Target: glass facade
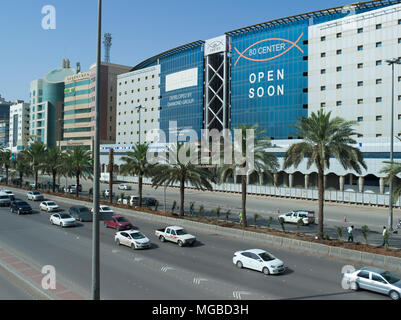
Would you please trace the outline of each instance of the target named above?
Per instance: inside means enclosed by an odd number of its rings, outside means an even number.
[[[200,138],[201,131],[203,124],[203,78],[204,60],[203,45],[199,45],[182,51],[160,59],[161,73],[160,129],[165,132],[167,141],[169,141],[169,121],[177,121],[177,126],[179,130],[186,129],[190,129],[195,130]],[[192,76],[196,74],[196,70],[192,69],[197,69],[197,80],[193,85],[183,88],[169,90],[168,87],[166,91],[166,77],[182,71],[191,71]]]
[[[233,130],[242,124],[251,125],[257,124],[261,129],[266,130],[266,136],[277,139],[297,138],[292,134],[295,130],[291,126],[296,124],[298,118],[307,117],[308,92],[307,94],[308,82],[307,74],[308,68],[308,63],[307,59],[308,53],[307,41],[308,37],[308,21],[304,21],[271,29],[245,33],[232,37],[231,80],[231,126]]]

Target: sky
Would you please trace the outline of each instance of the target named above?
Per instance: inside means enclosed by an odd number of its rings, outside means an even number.
[[[284,0],[280,1],[274,0],[154,0],[150,1],[126,0],[103,0],[102,34],[107,32],[112,34],[113,42],[111,53],[111,63],[133,66],[148,58],[181,45],[198,40],[205,40],[219,36],[229,31],[263,22],[313,11],[346,5],[356,1],[349,0]],[[29,87],[32,80],[42,78],[50,70],[61,67],[63,58],[70,59],[73,68],[80,61],[82,72],[89,71],[89,66],[96,61],[97,27],[97,0],[0,0],[0,95],[10,101],[19,100],[29,101]],[[45,16],[42,12],[42,8],[47,5],[55,6],[56,14],[56,30],[46,30],[42,29],[42,21]]]

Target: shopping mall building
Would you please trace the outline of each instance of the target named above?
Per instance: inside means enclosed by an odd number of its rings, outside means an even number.
[[[294,128],[297,120],[321,109],[346,119],[359,122],[356,128],[359,134],[356,138],[369,168],[360,175],[351,170],[344,170],[334,159],[326,173],[327,189],[343,192],[385,194],[387,190],[383,179],[385,175],[380,172],[384,161],[390,158],[390,129],[392,98],[392,69],[385,60],[401,57],[401,0],[393,1],[371,1],[283,18],[227,32],[223,35],[205,41],[199,40],[159,54],[140,63],[130,72],[117,77],[117,128],[116,145],[102,145],[101,160],[103,172],[107,172],[108,150],[113,146],[116,154],[116,166],[122,165],[119,158],[139,142],[155,143],[152,130],[163,130],[168,142],[176,133],[183,142],[200,138],[202,129],[235,129],[240,124],[258,125],[271,138],[275,148],[271,150],[279,157],[280,163],[288,146],[299,141]],[[313,188],[316,184],[316,168],[307,169],[306,164],[302,163],[297,169],[282,170],[275,175],[274,186],[300,190]],[[394,133],[401,136],[401,66],[395,65],[395,106]],[[396,139],[395,148],[395,159],[401,159],[401,143]],[[255,176],[250,176],[250,183],[260,187],[260,180]]]

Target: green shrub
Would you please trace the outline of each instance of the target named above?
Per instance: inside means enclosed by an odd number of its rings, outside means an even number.
[[[231,210],[227,210],[229,211],[226,211],[225,215],[226,219],[226,221],[228,221],[230,217],[231,213]]]
[[[177,202],[174,200],[172,207],[172,211],[174,214],[176,207],[177,209]]]
[[[204,207],[202,204],[199,209],[199,213],[202,218],[204,215]]]
[[[267,228],[270,228],[271,226],[272,221],[273,223],[273,217],[269,216],[269,218],[267,220]]]
[[[221,214],[221,207],[218,207],[216,210],[216,215],[217,219],[219,219]]]
[[[282,231],[285,232],[285,222],[284,218],[280,217],[278,220],[280,225],[281,225]]]
[[[261,216],[259,214],[255,213],[254,216],[254,226],[256,229],[257,225],[257,221]]]
[[[342,228],[338,226],[337,226],[336,230],[337,232],[338,240],[341,241],[342,241],[342,235],[343,237]]]
[[[367,235],[369,231],[369,229],[367,225],[365,225],[361,227],[361,232],[363,237],[365,241],[366,247],[368,244]]]

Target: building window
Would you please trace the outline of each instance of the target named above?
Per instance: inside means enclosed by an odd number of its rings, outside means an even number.
[[[337,101],[336,104],[338,106],[342,106],[342,101]]]
[[[360,34],[364,32],[364,29],[362,28],[358,28],[357,33]]]
[[[376,138],[382,137],[382,134],[376,134]]]
[[[337,89],[341,89],[342,88],[342,84],[337,84],[336,87]]]
[[[363,51],[363,45],[359,45],[357,48],[358,51]]]
[[[382,42],[377,42],[376,44],[376,48],[382,47]]]
[[[381,66],[382,64],[382,60],[378,60],[377,62],[376,60],[376,66]]]
[[[321,39],[322,42],[326,41],[326,36],[322,36]]]
[[[377,24],[376,26],[376,30],[378,30],[382,29],[382,24]]]
[[[357,102],[357,104],[363,104],[364,99],[363,101],[363,99],[358,99]]]
[[[398,120],[401,120],[401,114],[398,115]]]
[[[321,104],[321,108],[322,108],[326,107],[326,103],[322,102]]]
[[[336,37],[338,38],[342,38],[342,33],[337,33]]]
[[[337,51],[337,55],[341,55],[342,54],[342,50],[340,49],[338,50]]]
[[[364,84],[364,82],[363,81],[359,81],[357,84],[358,87],[362,87]]]
[[[381,116],[376,116],[376,121],[382,121],[382,116],[380,115]]]
[[[363,63],[359,63],[357,66],[358,69],[363,69],[364,65]]]
[[[378,85],[382,84],[382,79],[376,79],[376,84]]]
[[[398,101],[401,101],[401,95],[398,96]]]
[[[377,103],[381,103],[382,101],[382,97],[377,97],[376,100]]]
[[[358,117],[357,120],[359,122],[363,122],[363,117]]]
[[[321,69],[321,74],[326,74],[326,69]]]
[[[322,53],[321,54],[321,58],[325,58],[326,57],[326,53],[324,52]]]
[[[337,72],[341,72],[342,71],[342,67],[340,66],[336,68]]]
[[[325,91],[326,90],[326,86],[321,86],[321,91]]]

